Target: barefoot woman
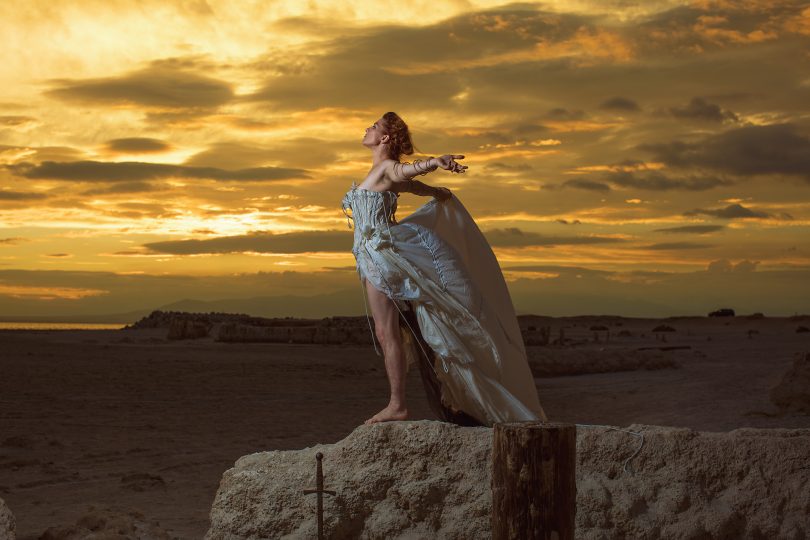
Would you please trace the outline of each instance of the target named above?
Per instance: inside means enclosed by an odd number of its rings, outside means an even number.
[[[515,313],[498,264],[489,246],[475,223],[455,196],[447,188],[430,186],[413,178],[440,168],[462,174],[467,167],[456,162],[464,155],[447,155],[401,164],[400,156],[414,153],[408,126],[395,112],[387,112],[367,128],[362,144],[372,152],[372,166],[366,178],[358,184],[354,183],[342,200],[343,213],[354,221],[354,253],[358,271],[375,323],[375,335],[382,346],[390,390],[389,403],[383,410],[366,420],[365,424],[409,418],[404,394],[407,363],[400,326],[403,301],[410,301],[415,308],[421,333],[442,363],[434,371],[442,384],[442,400],[448,407],[468,414],[486,426],[498,421],[545,420],[528,365]],[[432,200],[398,223],[394,217],[398,198],[401,192],[433,196]]]

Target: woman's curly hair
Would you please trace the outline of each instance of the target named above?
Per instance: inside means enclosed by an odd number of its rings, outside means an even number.
[[[390,139],[388,157],[399,162],[402,155],[409,155],[413,154],[415,148],[413,144],[408,126],[396,112],[386,112],[382,117],[385,126],[385,130]]]

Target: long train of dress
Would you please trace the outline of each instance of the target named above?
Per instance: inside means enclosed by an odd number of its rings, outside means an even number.
[[[392,191],[374,191],[361,188],[354,183],[342,200],[343,213],[354,222],[354,243],[352,251],[355,256],[360,280],[366,279],[393,300],[412,335],[402,334],[408,368],[418,359],[420,346],[427,342],[431,350],[422,352],[429,358],[435,358],[432,368],[440,385],[442,402],[453,410],[465,413],[483,425],[490,426],[497,422],[548,420],[539,401],[513,305],[501,269],[491,248],[472,217],[455,194],[443,202],[434,198],[398,222],[394,216],[399,194]],[[418,321],[418,330],[412,327],[412,320]]]

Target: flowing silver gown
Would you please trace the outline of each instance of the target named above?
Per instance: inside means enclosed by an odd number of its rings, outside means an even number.
[[[364,278],[394,301],[401,314],[406,301],[414,308],[422,336],[436,354],[433,369],[441,384],[442,402],[478,420],[482,425],[491,426],[497,422],[548,420],[539,401],[514,308],[501,269],[491,248],[475,222],[455,194],[443,202],[433,198],[397,223],[395,216],[399,194],[392,191],[374,191],[360,188],[355,181],[341,202],[350,229],[354,221],[354,243],[352,248],[361,285]],[[403,333],[403,341],[408,369],[417,360],[420,343],[411,335]]]

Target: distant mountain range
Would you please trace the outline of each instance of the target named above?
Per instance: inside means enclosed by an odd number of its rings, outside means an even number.
[[[259,317],[286,317],[319,318],[330,316],[351,316],[364,315],[361,290],[354,288],[327,294],[307,297],[303,296],[289,295],[226,299],[208,301],[184,299],[167,304],[120,313],[96,314],[21,316],[0,315],[0,322],[52,322],[75,323],[133,323],[155,311],[212,312],[242,313]]]
[[[348,288],[333,293],[310,296],[287,295],[235,298],[208,301],[191,299],[183,299],[169,303],[125,312],[95,314],[45,315],[0,315],[0,322],[102,323],[117,324],[132,324],[156,310],[195,313],[208,313],[213,312],[239,314],[269,318],[283,318],[287,317],[313,319],[346,316],[365,316],[363,290],[358,288]],[[619,299],[609,294],[593,297],[544,291],[536,294],[516,293],[513,297],[519,314],[533,313],[546,315],[568,311],[564,316],[570,317],[586,315],[571,313],[568,307],[572,304],[589,306],[586,312],[595,317],[608,315],[624,317],[663,318],[678,316],[705,316],[710,311],[691,313],[665,305],[660,305],[646,299],[632,298]]]

